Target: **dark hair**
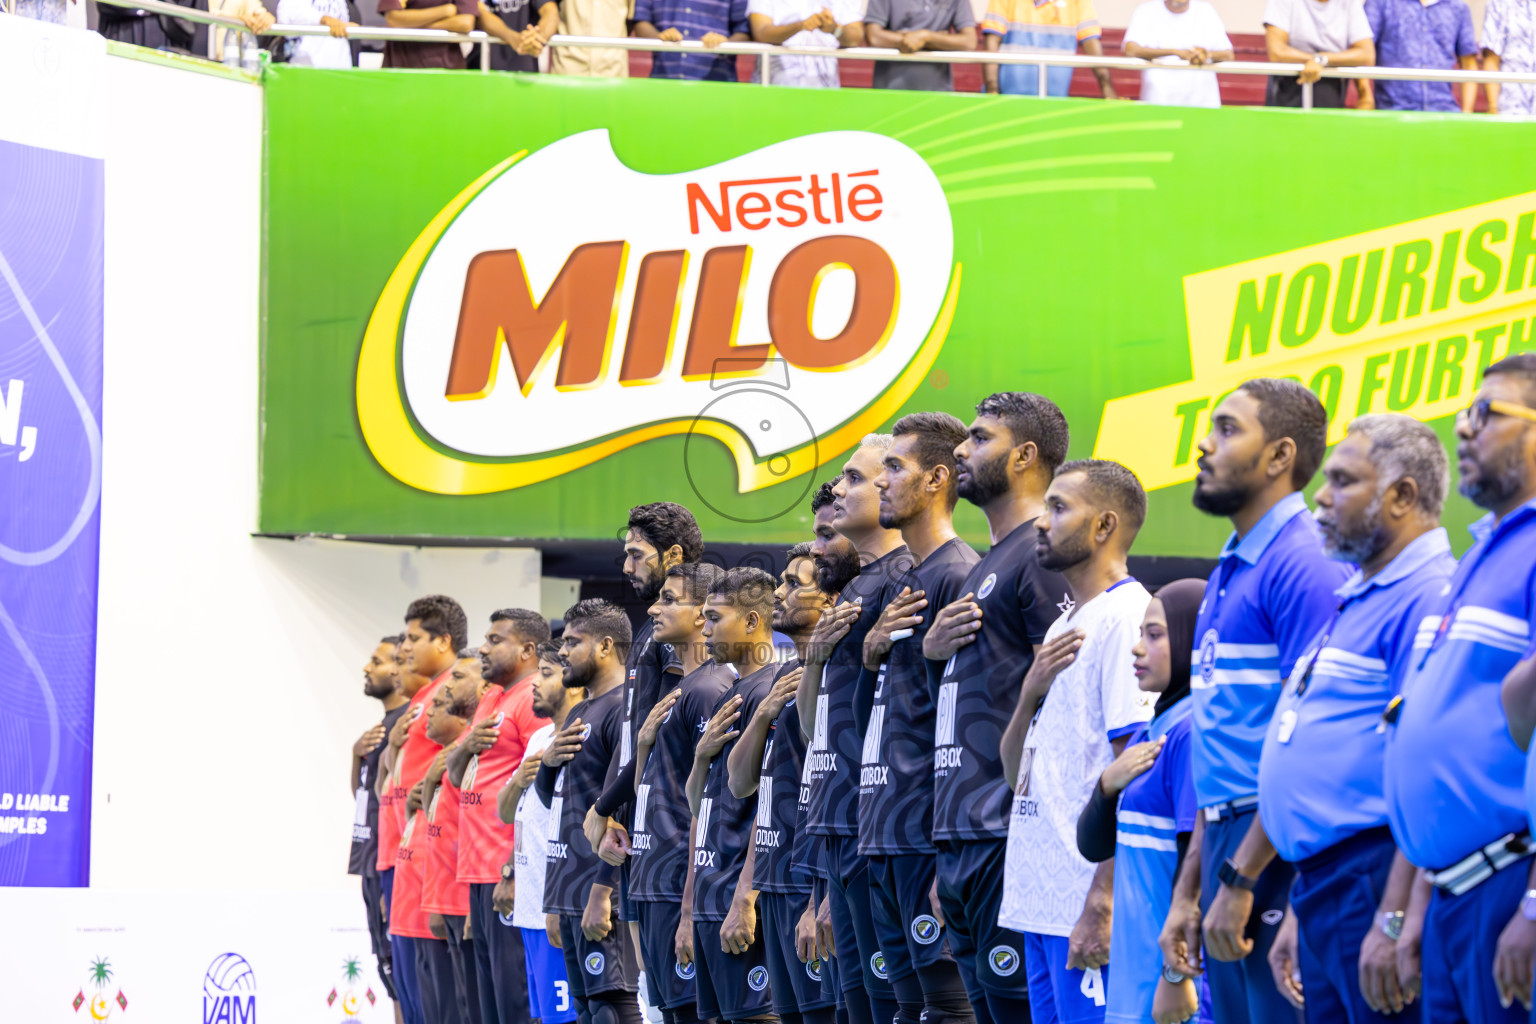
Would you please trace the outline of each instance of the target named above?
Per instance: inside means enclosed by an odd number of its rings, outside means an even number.
[[[560,644],[552,640],[539,643],[536,649],[536,653],[539,660],[548,660],[559,661]]]
[[[1299,490],[1307,485],[1321,466],[1327,447],[1328,418],[1324,406],[1313,392],[1297,381],[1284,378],[1255,378],[1243,382],[1238,389],[1247,393],[1259,403],[1258,418],[1267,442],[1289,437],[1296,449],[1291,482]]]
[[[665,573],[665,578],[679,578],[683,580],[684,595],[690,603],[701,604],[706,600],[711,586],[726,570],[709,562],[686,562],[672,567]]]
[[[382,637],[379,642],[381,644],[386,644],[394,646],[398,646],[404,639],[403,634],[394,634],[388,636]]]
[[[531,641],[537,644],[551,639],[551,631],[548,621],[538,612],[523,608],[511,608],[494,611],[489,618],[491,622],[512,621],[515,634],[523,641]]]
[[[452,648],[456,651],[467,645],[467,618],[460,604],[452,598],[444,595],[428,595],[412,601],[405,614],[404,621],[418,620],[422,628],[432,637],[447,636],[450,640]]]
[[[1131,470],[1120,463],[1111,460],[1083,459],[1064,463],[1055,473],[1056,478],[1074,472],[1083,474],[1095,497],[1120,514],[1128,527],[1132,538],[1145,522],[1147,509],[1147,496],[1139,480]]]
[[[898,420],[891,430],[895,438],[912,435],[917,437],[914,453],[921,468],[926,472],[944,464],[949,470],[948,504],[952,509],[958,498],[955,486],[956,463],[954,451],[968,436],[968,427],[956,417],[948,413],[935,411],[909,414]]]
[[[835,501],[834,489],[835,479],[823,483],[818,487],[811,500],[811,511],[813,516],[821,509],[830,505]]]
[[[1015,445],[1035,443],[1041,463],[1050,474],[1066,460],[1070,439],[1069,427],[1065,416],[1054,402],[1040,395],[1024,392],[999,392],[989,396],[976,406],[976,414],[998,418],[1008,427]]]
[[[675,545],[681,548],[683,562],[697,562],[705,549],[702,534],[692,513],[682,505],[671,502],[658,502],[630,508],[627,527],[653,546],[659,556]]]
[[[632,629],[628,617],[620,606],[601,598],[590,598],[579,601],[568,609],[564,615],[565,631],[579,630],[598,640],[604,637],[612,637],[620,659],[626,659],[632,638]]]
[[[796,559],[809,558],[814,558],[813,550],[815,546],[810,542],[800,542],[788,549],[787,548],[785,561],[786,567]]]
[[[1154,715],[1158,715],[1188,695],[1191,687],[1191,665],[1197,617],[1207,583],[1205,579],[1185,578],[1168,583],[1156,591],[1155,596],[1162,604],[1164,610],[1170,651],[1170,681],[1168,687],[1154,705]]]
[[[450,690],[449,692],[452,697],[445,710],[451,715],[468,720],[473,718],[479,705],[480,695],[478,691],[471,691],[465,694]]]
[[[1536,353],[1524,352],[1507,356],[1489,365],[1483,372],[1483,379],[1496,375],[1507,375],[1521,378],[1526,404],[1536,406]]]
[[[474,659],[478,661],[480,657],[478,650],[471,646],[466,646],[458,650],[457,654],[457,658],[461,660],[470,659]]]
[[[709,597],[725,597],[743,613],[756,611],[770,624],[773,605],[773,596],[778,584],[774,578],[763,570],[753,567],[738,567],[726,571],[709,586]]]

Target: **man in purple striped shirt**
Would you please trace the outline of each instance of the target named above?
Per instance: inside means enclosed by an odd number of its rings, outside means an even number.
[[[636,36],[674,42],[697,39],[708,49],[727,41],[744,41],[750,39],[746,0],[636,0],[634,14]],[[737,81],[735,56],[657,52],[653,54],[651,77],[721,81]]]

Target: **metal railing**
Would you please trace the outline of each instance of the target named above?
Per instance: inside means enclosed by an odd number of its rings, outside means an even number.
[[[1021,65],[1038,67],[1038,95],[1046,96],[1048,67],[1143,71],[1151,69],[1257,76],[1296,77],[1299,65],[1236,60],[1204,65],[1166,64],[1136,58],[1058,53],[967,51],[921,51],[913,54],[873,47],[833,48],[774,45],[751,42],[726,42],[708,50],[698,41],[669,42],[656,39],[599,37],[556,34],[545,45],[552,47],[592,48],[759,57],[790,55],[868,61],[988,65]],[[1535,72],[1328,66],[1320,71],[1323,78],[1536,85]],[[483,31],[460,33],[428,29],[400,29],[384,27],[352,27],[347,32],[350,39],[402,42],[472,43],[478,47],[480,71],[490,71],[490,45],[507,45]],[[96,0],[109,5],[153,12],[250,34],[240,19],[198,11],[161,0]],[[274,24],[260,35],[290,37],[331,35],[327,27]],[[1302,109],[1312,109],[1313,85],[1302,83]],[[769,60],[759,59],[761,84],[770,84]]]

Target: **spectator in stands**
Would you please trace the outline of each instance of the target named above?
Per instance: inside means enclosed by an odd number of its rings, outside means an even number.
[[[748,40],[747,0],[634,0],[635,33],[636,37],[673,42],[698,39],[709,50],[724,42]],[[650,77],[737,82],[735,56],[653,52]]]
[[[154,49],[168,50],[200,55],[208,52],[208,36],[206,26],[170,15],[139,9],[118,7],[100,3],[97,7],[98,20],[97,31],[107,39]],[[197,0],[170,0],[189,9],[197,9]]]
[[[1149,0],[1135,8],[1123,39],[1124,55],[1163,63],[1189,64],[1199,66],[1234,59],[1233,47],[1217,11],[1204,0]],[[1216,74],[1149,69],[1142,73],[1141,101],[1152,104],[1216,108],[1222,104]]]
[[[871,46],[911,53],[923,50],[948,51],[968,51],[976,48],[975,21],[969,0],[869,0],[864,17],[865,35]],[[873,70],[873,88],[942,91],[953,91],[952,68],[949,64],[877,61]]]
[[[1092,0],[1060,0],[1038,3],[1033,0],[990,0],[982,25],[983,39],[987,50],[1014,53],[1075,53],[1080,46],[1083,53],[1092,56],[1103,55],[1100,24]],[[991,93],[1039,95],[1039,68],[1035,65],[988,65],[983,68],[985,90]],[[1068,66],[1047,70],[1046,95],[1063,98],[1069,93],[1073,72]],[[1116,98],[1107,69],[1093,69],[1105,99]]]
[[[1483,71],[1536,72],[1536,11],[1528,0],[1489,0],[1484,10],[1483,35]],[[1525,84],[1509,84],[1487,83],[1488,112],[1494,114],[1530,115],[1536,112],[1536,86]]]
[[[480,27],[508,45],[491,47],[491,66],[493,70],[513,72],[538,72],[539,56],[550,38],[559,30],[559,6],[555,0],[487,0],[480,19]]]
[[[237,18],[244,22],[252,33],[260,33],[277,21],[259,0],[208,0],[207,7],[209,13]],[[209,26],[208,57],[216,62],[222,60],[225,37],[230,30],[220,26]]]
[[[326,68],[344,68],[353,66],[353,50],[347,39],[347,27],[357,27],[357,23],[350,21],[345,0],[278,0],[278,16],[282,24],[301,25],[325,25],[329,30],[329,36],[305,36],[293,38],[287,61],[296,65]]]
[[[1376,61],[1372,30],[1365,13],[1363,0],[1267,0],[1264,17],[1268,58],[1271,63],[1302,64],[1303,68],[1297,77],[1271,76],[1267,85],[1266,106],[1298,107],[1302,105],[1302,84],[1314,83],[1312,103],[1314,107],[1344,108],[1347,81],[1343,79],[1320,79],[1321,71],[1328,66],[1370,66]]]
[[[432,29],[464,33],[472,30],[481,5],[475,0],[453,0],[447,3],[439,3],[432,0],[379,0],[378,8],[390,27],[409,29]],[[435,68],[464,69],[467,65],[459,43],[399,42],[386,43],[383,62],[385,68]]]
[[[752,38],[760,43],[801,47],[853,47],[863,45],[863,28],[859,0],[831,0],[830,8],[818,0],[748,0],[748,17]],[[767,57],[770,63],[769,84],[817,88],[837,88],[840,84],[837,61],[832,57],[787,55]],[[761,80],[755,72],[754,81]]]
[[[1478,50],[1470,9],[1463,0],[1365,0],[1364,9],[1374,40],[1377,67],[1440,69],[1456,66],[1466,70],[1475,70]],[[1374,83],[1359,79],[1357,109],[1384,109],[1471,113],[1476,103],[1477,83],[1464,83],[1459,107],[1450,83],[1383,80]]]
[[[559,0],[561,26],[566,34],[621,38],[629,34],[627,20],[631,9],[625,0]],[[576,47],[561,47],[552,53],[550,70],[555,73],[605,77],[628,77],[628,58],[625,50]]]

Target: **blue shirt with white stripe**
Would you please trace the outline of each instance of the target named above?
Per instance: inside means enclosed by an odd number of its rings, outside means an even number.
[[[1413,540],[1383,569],[1367,581],[1359,570],[1338,591],[1338,613],[1313,641],[1294,668],[1280,696],[1264,742],[1259,771],[1260,817],[1280,858],[1293,863],[1315,855],[1360,832],[1388,823],[1382,776],[1386,738],[1377,728],[1411,661],[1419,624],[1435,605],[1456,566],[1446,530],[1439,527]]]
[[[1318,634],[1338,605],[1333,591],[1344,582],[1348,569],[1326,557],[1302,493],[1296,491],[1274,504],[1241,540],[1234,532],[1225,545],[1205,591],[1195,627],[1196,647],[1192,654],[1193,760],[1196,793],[1201,808],[1253,797],[1258,791],[1258,765],[1265,734],[1282,684],[1308,643]]]
[[[1530,619],[1536,608],[1536,503],[1534,499],[1496,522],[1491,514],[1471,526],[1476,542],[1465,555],[1427,622],[1422,623],[1402,686],[1403,701],[1395,725],[1387,729],[1385,790],[1391,827],[1399,847],[1412,864],[1430,870],[1443,870],[1502,837],[1528,828],[1523,789],[1525,757],[1510,737],[1500,695],[1502,681],[1531,643]]]
[[[1115,956],[1114,980],[1109,988],[1104,1024],[1142,1024],[1151,1019],[1152,1003],[1164,960],[1157,941],[1170,907],[1177,857],[1177,834],[1192,832],[1197,811],[1190,761],[1190,721],[1193,704],[1187,697],[1135,732],[1127,745],[1167,737],[1151,769],[1132,781],[1121,794],[1116,819],[1116,839],[1111,947]]]

